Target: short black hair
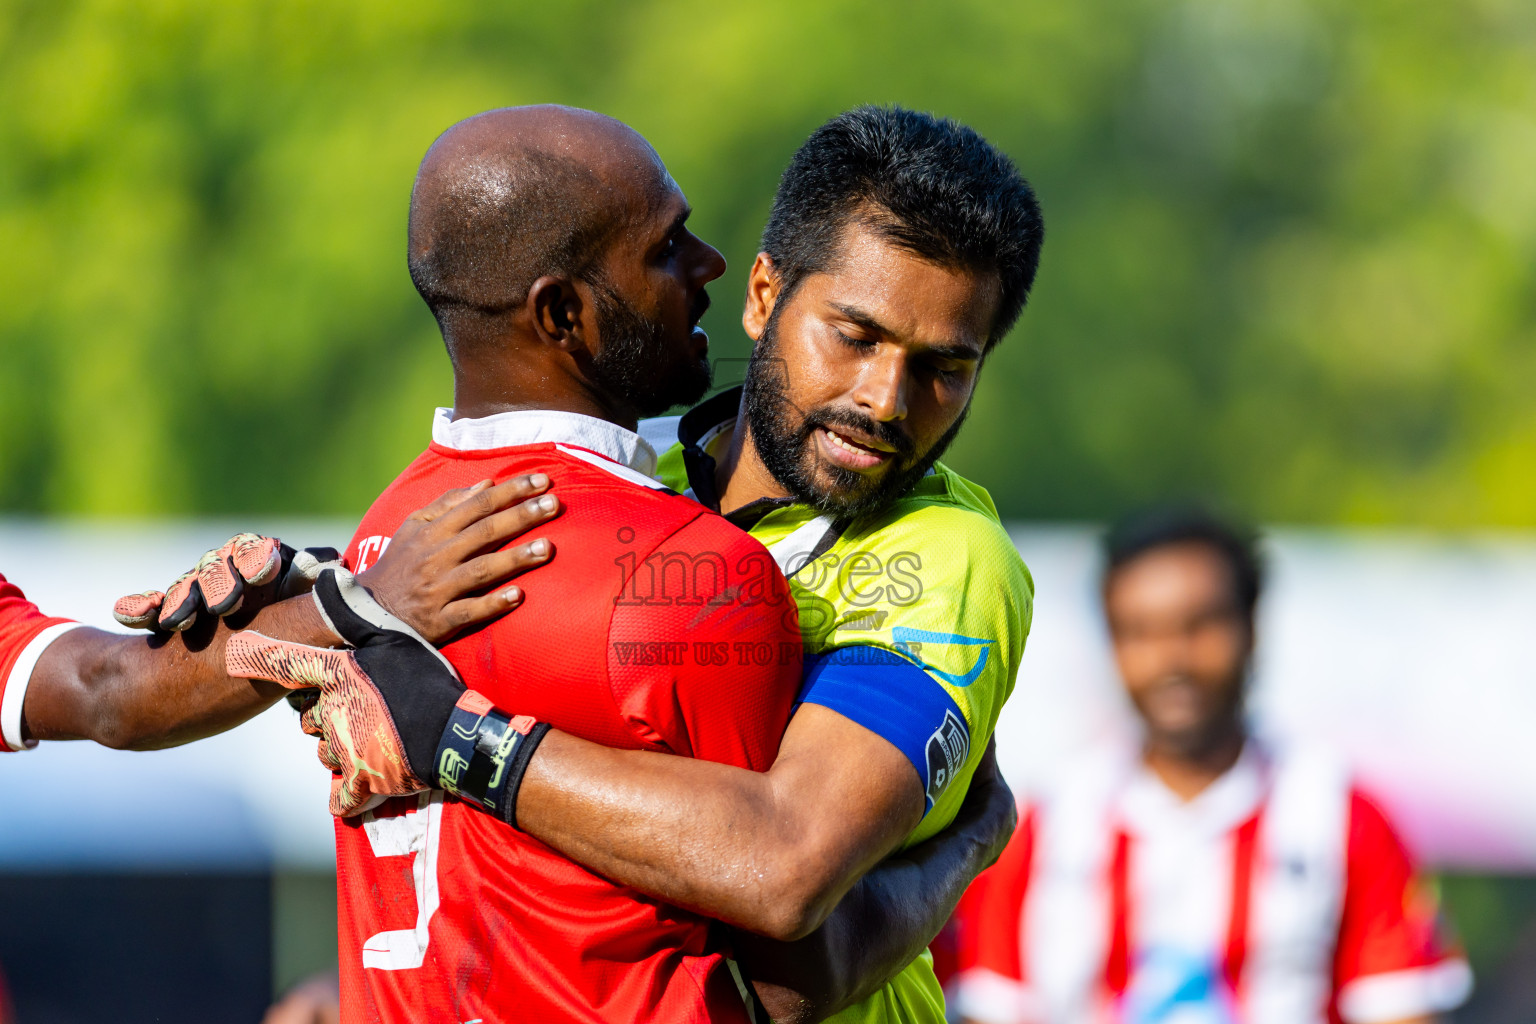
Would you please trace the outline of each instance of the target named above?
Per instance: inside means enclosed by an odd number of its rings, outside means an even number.
[[[941,265],[996,273],[1000,280],[1000,302],[988,340],[988,348],[1010,330],[1024,306],[1037,269],[1043,236],[1043,216],[1033,190],[1012,161],[973,129],[949,119],[894,106],[861,106],[835,117],[817,129],[797,151],[781,179],[762,239],[762,250],[772,259],[783,297],[790,296],[805,277],[828,269],[838,258],[842,233],[850,221],[861,219],[913,254]]]
[[[1107,533],[1104,540],[1105,563],[1102,581],[1106,589],[1115,572],[1148,552],[1164,547],[1192,543],[1204,544],[1228,563],[1239,608],[1251,618],[1263,585],[1264,565],[1258,547],[1258,534],[1253,530],[1222,519],[1203,506],[1190,504],[1169,504],[1141,510],[1118,521]]]

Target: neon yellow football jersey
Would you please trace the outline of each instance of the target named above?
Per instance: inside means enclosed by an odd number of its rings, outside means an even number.
[[[932,837],[953,821],[1013,685],[1032,619],[1034,583],[985,490],[939,463],[908,493],[883,510],[840,527],[807,505],[766,499],[730,516],[766,546],[788,577],[798,608],[808,670],[800,699],[831,708],[887,738],[910,758],[926,790],[927,811],[902,848]],[[671,428],[682,440],[661,452],[657,476],[664,484],[713,504],[712,456],[722,452],[736,417],[737,392],[716,396],[681,419],[644,423],[641,433],[658,440]],[[833,1017],[834,1022],[943,1022],[945,1001],[926,952],[868,1000]]]

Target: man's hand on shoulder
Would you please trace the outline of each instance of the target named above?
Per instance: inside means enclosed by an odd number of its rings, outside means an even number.
[[[561,509],[557,497],[549,493],[550,479],[543,474],[528,474],[491,486],[488,480],[471,488],[449,491],[429,505],[409,515],[393,535],[377,562],[355,578],[378,603],[433,644],[441,645],[466,628],[493,619],[521,603],[524,594],[517,585],[497,586],[548,562],[555,550],[545,537],[508,547],[508,542],[556,516]]]

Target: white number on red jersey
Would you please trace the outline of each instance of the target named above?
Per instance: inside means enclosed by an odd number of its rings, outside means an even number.
[[[439,905],[437,867],[444,793],[437,791],[419,795],[417,809],[400,815],[378,818],[371,811],[364,814],[364,829],[375,857],[412,856],[412,874],[417,905],[417,917],[413,927],[376,933],[363,944],[363,967],[384,970],[418,969],[423,963],[429,940],[429,924]]]

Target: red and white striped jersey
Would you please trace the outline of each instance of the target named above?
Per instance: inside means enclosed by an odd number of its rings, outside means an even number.
[[[33,745],[24,742],[21,728],[24,699],[37,659],[52,641],[78,624],[69,620],[46,616],[13,584],[0,574],[0,751],[17,751]]]
[[[1111,756],[1094,757],[1022,808],[1020,827],[998,864],[978,878],[958,911],[960,972],[953,991],[960,1015],[992,1024],[1361,1024],[1430,1015],[1457,1006],[1470,990],[1470,969],[1438,941],[1436,899],[1416,877],[1409,856],[1379,809],[1355,787],[1342,764],[1320,751],[1300,749],[1274,755],[1250,742],[1236,765],[1192,801],[1182,802],[1139,762]]]

